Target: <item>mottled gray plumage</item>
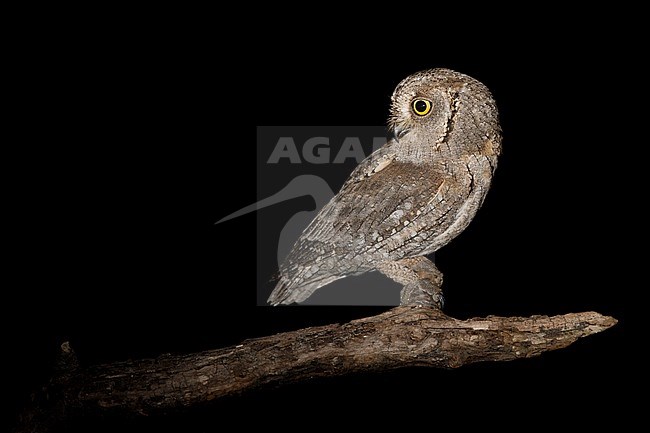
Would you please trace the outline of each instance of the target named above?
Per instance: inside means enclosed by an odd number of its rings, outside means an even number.
[[[445,69],[431,69],[413,74],[398,84],[392,96],[390,123],[396,137],[363,161],[352,173],[339,192],[320,212],[302,234],[279,269],[280,278],[268,302],[273,305],[301,302],[322,286],[343,277],[378,270],[404,285],[401,303],[427,303],[415,288],[439,299],[426,284],[441,285],[442,276],[428,259],[420,257],[434,252],[449,242],[466,228],[483,202],[490,185],[500,151],[501,135],[496,106],[490,93],[484,85],[469,76]]]

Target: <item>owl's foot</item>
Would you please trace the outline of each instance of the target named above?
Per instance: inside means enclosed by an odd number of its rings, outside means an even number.
[[[404,286],[401,292],[401,296],[400,305],[405,306],[426,306],[438,309],[442,309],[444,304],[442,289],[443,275],[430,260],[422,256],[409,258],[391,262],[383,262],[378,266],[378,270],[388,277]]]

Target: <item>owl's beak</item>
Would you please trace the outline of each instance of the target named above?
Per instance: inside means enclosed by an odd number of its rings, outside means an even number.
[[[393,128],[393,132],[394,138],[397,142],[408,132],[408,129],[398,125]]]

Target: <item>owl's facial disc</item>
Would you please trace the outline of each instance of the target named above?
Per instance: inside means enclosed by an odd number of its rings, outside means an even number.
[[[408,134],[416,134],[419,140],[431,141],[435,142],[442,139],[442,135],[445,134],[451,113],[450,107],[452,103],[448,89],[435,86],[425,82],[403,88],[394,96],[391,111],[390,125],[395,138],[398,142]]]

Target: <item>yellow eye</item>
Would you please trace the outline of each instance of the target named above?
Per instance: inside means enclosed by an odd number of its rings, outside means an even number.
[[[414,100],[412,105],[414,113],[420,116],[424,116],[428,114],[431,110],[432,106],[431,102],[429,100],[421,99],[418,99]]]

